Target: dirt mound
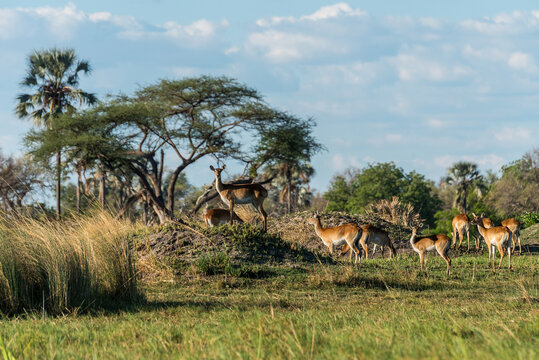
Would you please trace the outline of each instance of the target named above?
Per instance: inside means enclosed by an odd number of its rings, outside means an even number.
[[[158,258],[171,260],[179,266],[192,264],[205,259],[209,260],[226,257],[227,261],[233,264],[247,263],[252,264],[288,264],[301,262],[314,263],[320,261],[326,262],[331,260],[324,254],[317,254],[301,246],[284,241],[277,235],[272,233],[263,233],[258,227],[248,224],[225,225],[212,228],[200,228],[195,224],[190,224],[188,228],[181,225],[167,226],[163,228],[158,232],[142,237],[139,241],[138,250],[143,253],[150,253]]]
[[[521,240],[523,244],[532,244],[539,243],[539,223],[538,223],[520,231],[521,235]]]

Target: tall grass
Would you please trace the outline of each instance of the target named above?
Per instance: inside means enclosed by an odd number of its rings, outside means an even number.
[[[0,214],[0,311],[4,313],[15,313],[23,311],[43,310],[55,314],[81,307],[86,308],[95,305],[133,299],[137,295],[134,257],[129,238],[132,227],[128,222],[116,219],[106,212],[98,212],[91,216],[79,217],[59,222],[37,220],[30,217]]]

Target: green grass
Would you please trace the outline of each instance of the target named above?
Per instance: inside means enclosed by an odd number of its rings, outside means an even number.
[[[388,359],[395,358],[491,358],[530,359],[537,358],[539,331],[539,309],[538,256],[513,256],[511,272],[506,268],[492,270],[488,268],[486,255],[453,257],[453,275],[448,279],[445,274],[445,264],[439,257],[429,256],[426,272],[418,272],[418,255],[410,254],[393,259],[374,259],[363,262],[359,268],[347,263],[266,267],[258,279],[225,272],[213,276],[193,275],[179,277],[177,282],[146,285],[144,289],[147,301],[112,310],[98,310],[83,314],[71,313],[56,317],[36,313],[0,319],[0,338],[4,339],[6,353],[11,352],[15,358],[54,358],[58,359],[91,358],[105,359],[170,358],[212,359],[259,358],[305,359],[370,358]],[[215,260],[210,268],[227,268],[225,257]]]

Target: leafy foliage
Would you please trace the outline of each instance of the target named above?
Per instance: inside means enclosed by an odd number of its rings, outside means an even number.
[[[361,211],[369,204],[381,200],[389,200],[396,195],[402,203],[410,203],[429,224],[433,223],[435,212],[441,203],[434,193],[434,184],[423,176],[413,171],[405,175],[402,168],[397,167],[393,162],[372,164],[350,176],[348,181],[343,175],[334,178],[328,191],[324,196],[329,200],[328,210],[333,211],[343,210],[356,213]]]
[[[487,198],[487,203],[504,217],[515,216],[523,212],[539,212],[539,147],[527,153],[520,159],[502,168],[502,175],[499,181],[494,184]]]
[[[525,229],[535,224],[539,223],[539,212],[537,211],[535,212],[526,212],[522,214],[519,218],[522,223],[523,223]]]

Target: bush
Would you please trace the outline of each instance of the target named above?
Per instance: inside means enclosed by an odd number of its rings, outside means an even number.
[[[520,216],[519,215],[519,219],[525,228],[527,228],[537,223],[539,223],[539,212],[526,212]]]
[[[110,214],[103,212],[90,217],[80,217],[60,222],[52,221],[40,221],[28,217],[0,214],[0,311],[6,313],[36,310],[44,310],[56,314],[78,307],[103,304],[109,301],[132,300],[137,296],[136,285],[136,275],[132,249],[129,239],[131,228],[129,223],[115,219]]]

